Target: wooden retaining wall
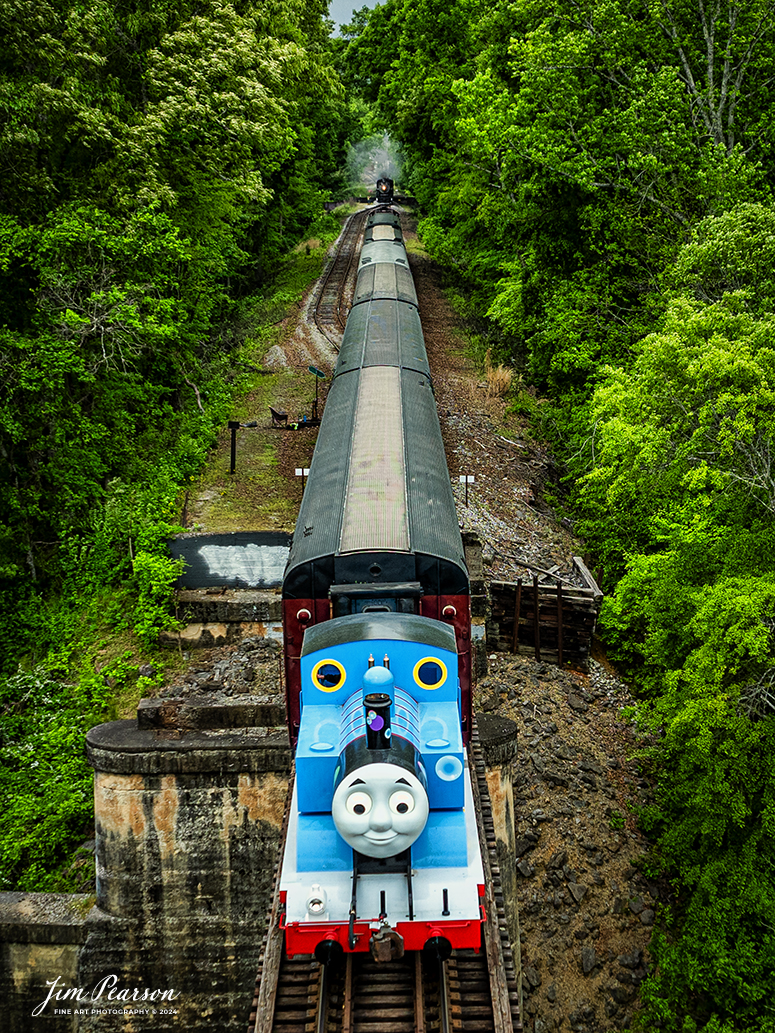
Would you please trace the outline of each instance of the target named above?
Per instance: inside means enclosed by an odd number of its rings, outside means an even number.
[[[592,575],[580,557],[574,557],[573,562],[584,584],[582,588],[560,583],[552,584],[539,583],[539,578],[520,579],[515,582],[492,582],[490,589],[490,611],[486,625],[487,650],[531,654],[537,659],[560,664],[568,662],[584,666],[591,653],[592,639],[603,596]]]

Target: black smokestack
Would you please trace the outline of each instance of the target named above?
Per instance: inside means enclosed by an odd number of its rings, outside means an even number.
[[[367,746],[369,750],[390,750],[392,733],[391,726],[391,697],[384,693],[370,693],[364,697]]]

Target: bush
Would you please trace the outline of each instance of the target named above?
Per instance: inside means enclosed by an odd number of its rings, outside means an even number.
[[[502,364],[493,367],[491,361],[491,352],[488,348],[485,359],[485,370],[488,389],[488,396],[493,397],[502,397],[506,395],[511,388],[513,377],[513,372]]]
[[[64,873],[59,871],[78,842],[89,836],[93,825],[92,771],[85,756],[85,733],[94,725],[113,716],[109,703],[111,692],[106,683],[108,676],[120,682],[137,669],[127,667],[125,661],[117,661],[98,675],[88,674],[73,685],[62,683],[41,667],[0,680],[0,793],[5,805],[0,811],[0,888],[28,891],[72,890]]]
[[[176,625],[176,620],[171,612],[172,588],[184,569],[184,561],[174,560],[170,556],[156,555],[146,552],[139,552],[134,561],[134,579],[138,594],[134,618],[134,630],[145,646],[153,645],[158,639],[159,631]]]

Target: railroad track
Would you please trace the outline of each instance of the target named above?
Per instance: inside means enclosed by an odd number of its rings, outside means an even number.
[[[350,306],[351,291],[357,269],[360,240],[367,211],[363,211],[350,216],[345,224],[336,253],[325,271],[319,287],[313,310],[313,318],[318,329],[334,347],[338,351]]]
[[[369,954],[349,954],[340,966],[320,966],[312,957],[282,958],[279,965],[278,982],[271,1024],[259,1013],[256,999],[250,1030],[268,1029],[275,1033],[369,1033],[495,1033],[489,975],[486,956],[469,951],[455,951],[447,963],[425,958],[415,951],[394,962],[376,963]]]
[[[341,964],[321,965],[310,956],[285,957],[280,927],[279,874],[275,872],[275,891],[259,967],[247,1033],[517,1033],[522,1032],[519,945],[509,943],[496,849],[496,840],[482,751],[475,725],[469,755],[487,889],[487,921],[484,931],[484,951],[456,950],[446,962],[429,959],[414,951],[395,961],[377,964],[368,953],[347,955]]]
[[[515,944],[511,943],[506,922],[505,907],[497,853],[496,838],[483,751],[480,744],[478,726],[474,715],[471,740],[469,747],[469,761],[471,766],[473,792],[485,876],[487,921],[484,928],[484,938],[490,982],[492,1007],[496,1033],[520,1033],[524,1029],[521,1017],[523,1008],[522,988],[521,944],[519,933]]]

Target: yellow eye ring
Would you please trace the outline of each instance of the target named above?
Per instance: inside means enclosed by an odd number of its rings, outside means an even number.
[[[413,671],[413,676],[416,684],[422,688],[428,690],[433,690],[438,688],[446,681],[448,672],[445,664],[439,659],[435,657],[426,657],[419,660],[415,665]],[[433,665],[441,671],[440,677],[435,682],[431,683],[427,679],[431,675],[426,671],[425,678],[420,674],[425,664]]]
[[[346,672],[341,663],[332,659],[325,659],[318,662],[314,667],[311,674],[312,681],[315,688],[328,693],[337,691],[344,685],[346,678]]]

